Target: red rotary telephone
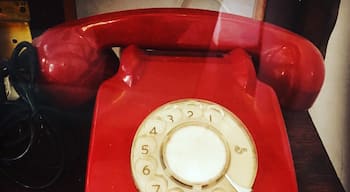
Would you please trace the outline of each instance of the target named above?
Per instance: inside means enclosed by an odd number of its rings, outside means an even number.
[[[84,102],[92,97],[98,89],[91,135],[86,184],[86,192],[105,191],[131,191],[164,192],[211,191],[215,192],[234,191],[240,192],[253,191],[297,191],[294,168],[285,127],[279,106],[295,110],[306,110],[311,106],[321,88],[324,76],[323,58],[317,49],[308,41],[297,35],[273,25],[238,16],[208,11],[188,9],[147,9],[112,13],[82,19],[52,28],[34,41],[41,62],[42,82],[55,101],[65,105],[72,105]],[[108,80],[105,79],[112,61],[104,52],[114,46],[123,47],[118,72]],[[250,54],[258,57],[259,63],[256,73]]]

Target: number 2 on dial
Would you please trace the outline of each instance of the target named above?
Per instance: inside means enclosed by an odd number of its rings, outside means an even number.
[[[193,111],[187,111],[187,114],[189,118],[193,117],[194,113]]]

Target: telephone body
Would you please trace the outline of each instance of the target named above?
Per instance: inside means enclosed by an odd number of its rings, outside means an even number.
[[[52,28],[34,41],[41,63],[42,83],[47,85],[46,89],[58,103],[72,105],[85,101],[93,96],[98,88],[91,134],[86,180],[86,191],[150,191],[154,192],[169,191],[257,191],[298,191],[292,157],[280,107],[296,110],[306,110],[311,106],[321,88],[324,76],[323,58],[317,49],[308,41],[297,35],[273,25],[234,15],[194,9],[145,9],[111,13],[82,19]],[[111,60],[108,56],[103,56],[103,51],[114,46],[123,47],[118,72],[109,79],[105,80]],[[199,174],[194,176],[184,170],[192,170],[193,163],[177,163],[200,150],[197,159]],[[203,163],[210,163],[209,159],[219,162],[211,171]],[[178,153],[178,149],[192,148],[197,143],[201,143],[189,153]],[[250,54],[258,57],[259,63],[255,70]],[[199,140],[205,137],[208,142]]]

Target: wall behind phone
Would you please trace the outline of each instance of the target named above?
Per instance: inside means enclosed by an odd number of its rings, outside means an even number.
[[[100,13],[104,13],[114,11],[124,10],[145,8],[158,7],[178,7],[199,8],[211,10],[219,10],[223,12],[227,12],[234,13],[245,16],[252,17],[257,0],[194,0],[168,0],[164,1],[158,0],[141,0],[137,1],[123,0],[76,0],[77,10],[77,15],[79,18],[97,14]]]
[[[343,184],[346,191],[350,191],[350,136],[350,53],[350,25],[349,21],[350,15],[350,1],[346,0],[342,0],[339,9],[337,22],[328,44],[325,61],[326,65],[326,79],[322,90],[316,102],[310,111],[311,116],[313,120],[324,145],[332,162],[339,177]]]

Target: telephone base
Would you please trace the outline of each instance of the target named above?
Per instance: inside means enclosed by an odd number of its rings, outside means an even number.
[[[247,128],[256,146],[256,150],[258,166],[257,173],[252,189],[257,192],[270,191],[279,191],[296,192],[297,188],[295,173],[288,138],[277,98],[272,88],[257,79],[249,56],[242,49],[236,49],[220,58],[192,57],[150,55],[135,47],[131,46],[125,49],[121,56],[121,70],[112,78],[104,82],[99,90],[95,107],[95,112],[91,136],[87,173],[86,192],[105,191],[138,191],[132,174],[130,155],[134,136],[143,120],[153,111],[164,104],[174,101],[189,98],[209,101],[221,105],[238,117]],[[215,190],[214,186],[207,191]],[[145,175],[149,171],[146,166]],[[155,187],[155,192],[159,189]]]

